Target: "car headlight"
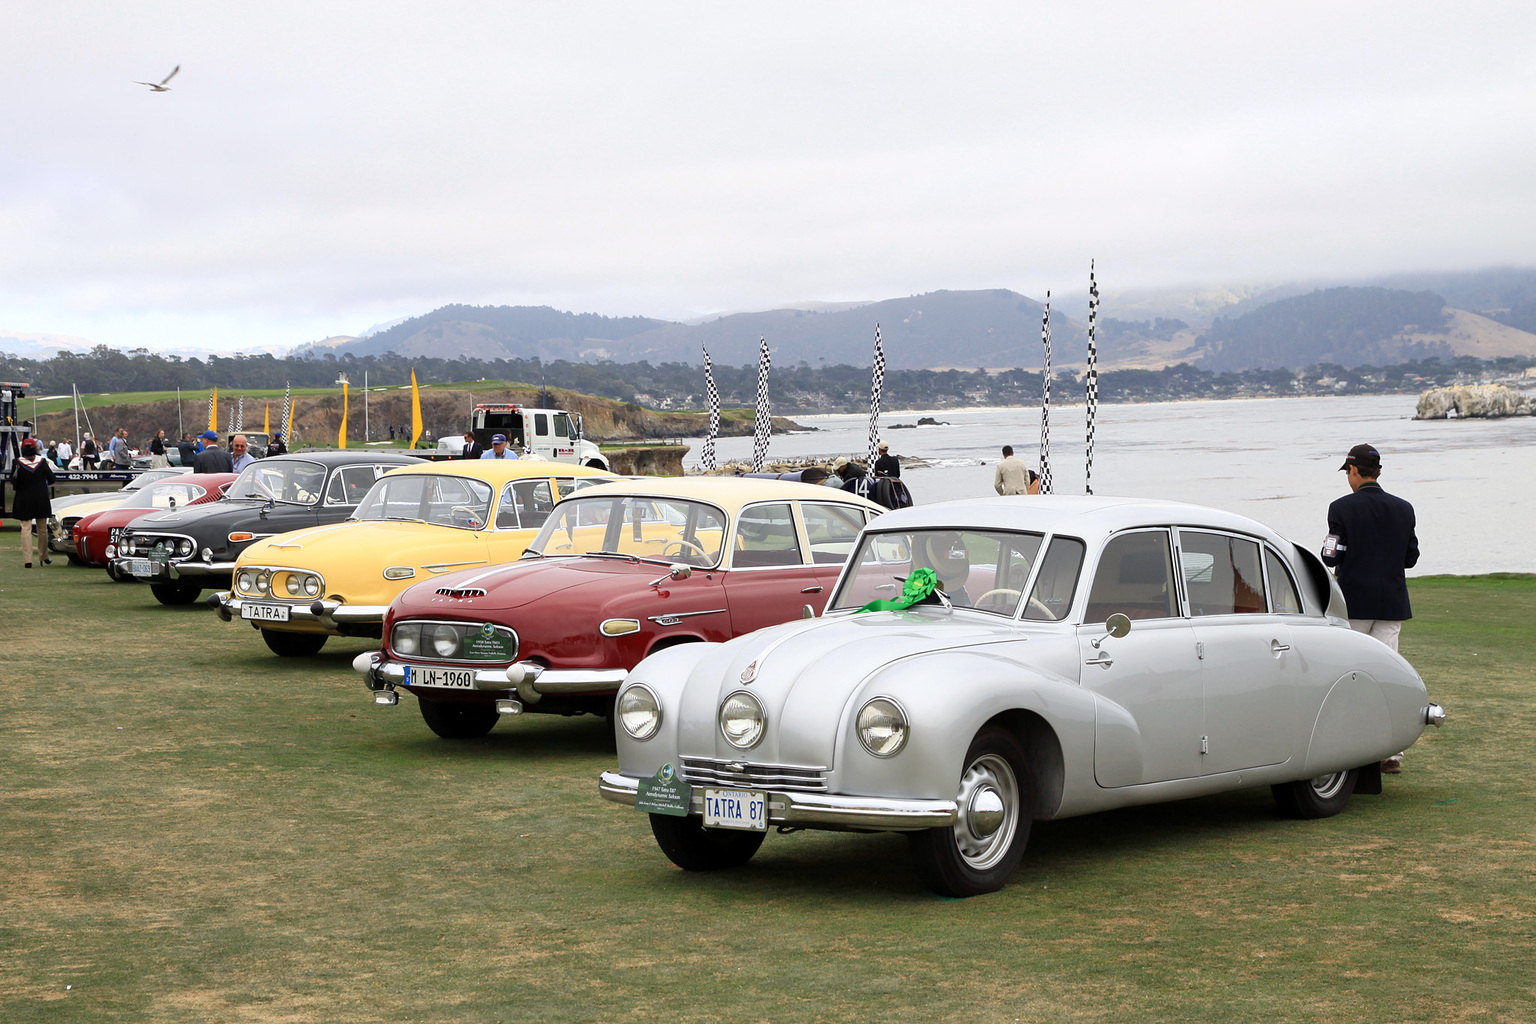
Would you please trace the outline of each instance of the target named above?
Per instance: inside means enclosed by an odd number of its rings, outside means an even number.
[[[414,656],[420,649],[419,636],[421,627],[407,623],[394,626],[391,636],[391,647],[396,653],[406,656]]]
[[[178,545],[177,551],[179,556],[184,558],[189,556],[193,553],[194,547],[193,542],[189,539],[183,539]]]
[[[635,740],[647,740],[656,734],[661,723],[662,715],[658,698],[647,686],[636,684],[628,688],[620,695],[617,705],[617,717],[624,731]]]
[[[269,586],[269,577],[264,573],[259,573],[254,576],[254,588],[257,593],[264,594],[268,592]]]
[[[893,756],[902,750],[910,733],[905,713],[893,700],[879,696],[867,702],[859,712],[856,719],[856,730],[860,741],[866,750],[875,756],[884,758]]]
[[[303,584],[303,589],[306,596],[315,597],[319,594],[321,587],[320,581],[318,577],[313,575],[309,575],[305,577]]]
[[[211,547],[204,547],[201,551],[202,560],[205,562],[211,562],[213,553]]]
[[[765,722],[762,707],[754,695],[746,691],[739,691],[732,694],[722,703],[719,715],[720,728],[727,741],[739,749],[750,749],[760,742],[763,735]]]
[[[297,597],[301,592],[303,588],[303,583],[300,574],[289,573],[286,578],[285,587],[289,595]]]
[[[254,574],[248,571],[241,571],[237,576],[236,581],[237,589],[246,592],[254,592]]]
[[[452,625],[440,624],[434,628],[431,635],[432,647],[438,656],[446,658],[451,657],[458,652],[460,644],[460,631]]]
[[[132,537],[124,537],[120,540],[119,547],[119,553],[123,556],[131,556],[134,552],[134,541]]]

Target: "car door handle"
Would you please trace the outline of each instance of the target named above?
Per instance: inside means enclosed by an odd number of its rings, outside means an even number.
[[[1085,664],[1092,665],[1101,665],[1107,667],[1113,664],[1113,660],[1108,654],[1101,651],[1095,658],[1085,661]]]
[[[819,585],[802,589],[801,593],[806,594],[819,593],[823,591],[823,586]]]
[[[1287,644],[1282,644],[1277,640],[1272,640],[1271,645],[1271,652],[1277,654],[1291,650],[1291,646]]]

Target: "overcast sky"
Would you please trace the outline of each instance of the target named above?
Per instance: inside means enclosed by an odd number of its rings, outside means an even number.
[[[1536,263],[1536,3],[1230,3],[600,3],[54,2],[0,0],[0,335],[47,331],[123,348],[290,346],[455,303],[552,305],[566,310],[679,318],[809,300],[877,299],[942,288],[1083,291],[1091,256],[1107,289]],[[154,93],[133,81],[157,81],[180,64],[170,92]]]

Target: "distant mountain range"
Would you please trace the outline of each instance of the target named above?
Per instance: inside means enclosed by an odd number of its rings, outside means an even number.
[[[294,352],[455,357],[699,364],[705,347],[716,363],[739,366],[756,363],[759,337],[766,338],[776,365],[869,365],[878,323],[888,366],[894,369],[1038,368],[1042,363],[1041,302],[1006,289],[936,292],[871,302],[736,313],[693,323],[563,312],[548,307],[446,306],[354,339],[335,338]],[[1105,292],[1101,306],[1099,357],[1103,366],[1159,368],[1181,362],[1215,370],[1304,366],[1326,361],[1350,366],[1458,355],[1536,357],[1536,270],[1501,269],[1476,272],[1400,275],[1371,282],[1299,282],[1133,293]],[[1086,360],[1085,302],[1076,296],[1052,309],[1052,356],[1058,366],[1080,365]],[[1082,317],[1066,315],[1076,305],[1085,307]]]

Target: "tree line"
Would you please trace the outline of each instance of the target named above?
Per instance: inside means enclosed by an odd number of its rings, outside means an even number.
[[[64,351],[43,361],[0,355],[0,379],[31,382],[34,394],[67,394],[73,384],[83,393],[221,389],[223,393],[285,387],[331,387],[342,373],[355,383],[388,386],[408,384],[413,367],[421,384],[492,380],[561,388],[653,408],[704,408],[706,395],[702,366],[679,362],[587,363],[533,359],[439,359],[428,357],[325,355],[281,358],[266,354],[183,359],[138,349],[125,353],[99,345],[87,355]],[[1429,357],[1388,366],[1345,366],[1326,362],[1295,371],[1283,368],[1218,372],[1183,363],[1157,370],[1115,369],[1099,373],[1099,398],[1106,403],[1273,395],[1411,392],[1470,379],[1520,373],[1527,360]],[[888,408],[1034,405],[1040,401],[1042,382],[1040,370],[1016,368],[1007,370],[887,370],[882,402]],[[847,365],[813,366],[803,362],[772,368],[770,384],[775,413],[856,411],[870,407],[870,368]],[[713,372],[724,406],[750,407],[755,403],[757,367],[715,364]],[[1081,372],[1059,371],[1053,375],[1053,396],[1062,401],[1080,400],[1085,386]]]

